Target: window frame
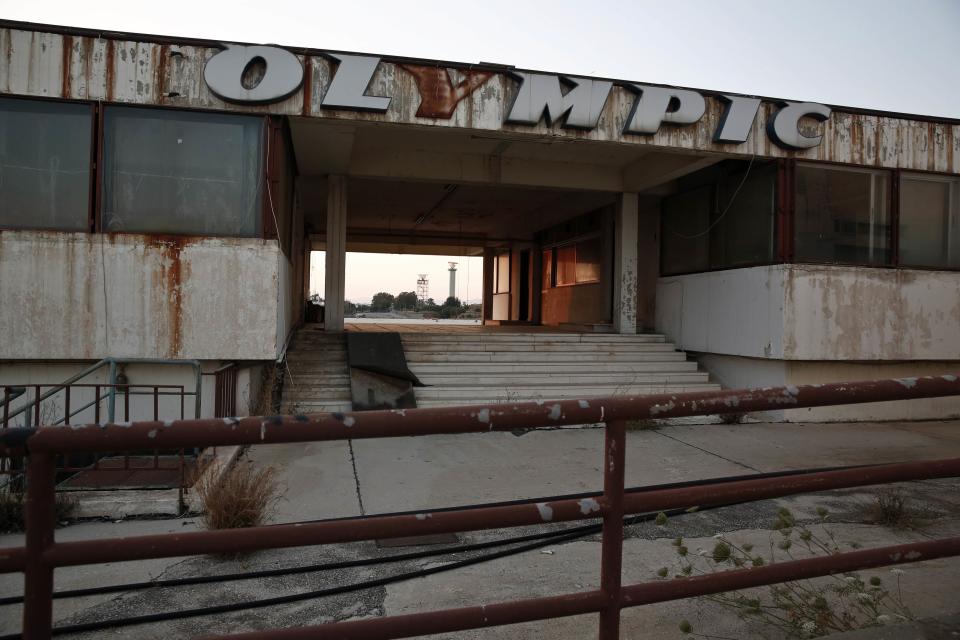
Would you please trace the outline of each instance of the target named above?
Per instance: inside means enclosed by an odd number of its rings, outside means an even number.
[[[0,223],[0,231],[40,231],[64,233],[92,233],[96,231],[97,219],[96,211],[98,175],[99,171],[98,155],[98,118],[99,106],[97,102],[86,100],[77,100],[63,99],[46,96],[34,96],[0,93],[1,98],[29,102],[36,102],[83,105],[88,106],[90,113],[90,145],[88,161],[88,182],[86,226],[81,229],[66,229],[57,227],[39,226],[25,226],[11,227]]]
[[[738,265],[717,267],[708,267],[704,269],[674,272],[669,274],[663,273],[663,241],[666,231],[661,198],[660,213],[658,223],[659,243],[658,252],[658,278],[666,278],[705,273],[711,273],[764,266],[770,266],[787,263],[785,251],[792,250],[792,243],[788,246],[785,242],[785,235],[792,237],[792,207],[789,201],[793,201],[792,184],[792,172],[788,165],[794,160],[790,159],[771,159],[765,159],[775,164],[776,175],[774,185],[773,242],[772,260],[743,263]],[[702,185],[696,188],[710,187],[715,198],[718,182],[710,185]]]
[[[97,190],[95,232],[116,235],[132,235],[187,238],[278,239],[278,231],[274,223],[267,194],[270,162],[279,162],[271,152],[279,153],[283,149],[275,149],[269,141],[275,130],[269,114],[259,114],[217,109],[204,109],[175,107],[167,105],[148,105],[112,102],[102,102],[98,110],[96,178]],[[201,235],[182,233],[130,231],[126,230],[103,231],[103,183],[105,176],[103,169],[103,157],[105,132],[104,119],[106,110],[111,107],[118,107],[142,110],[157,110],[252,117],[261,117],[261,158],[259,211],[261,220],[255,235],[243,236],[227,234],[205,234]]]
[[[897,268],[926,271],[960,272],[960,266],[955,267],[947,266],[923,266],[903,262],[900,257],[900,241],[901,195],[902,191],[901,183],[904,178],[915,178],[935,182],[949,183],[960,180],[960,174],[955,174],[944,172],[924,171],[896,169],[896,188],[893,195],[893,203],[896,215],[894,228],[896,243],[895,263]],[[960,240],[960,232],[957,239]]]
[[[899,190],[893,186],[899,180],[895,170],[866,165],[832,162],[794,160],[791,167],[790,188],[791,212],[790,219],[791,227],[789,231],[790,251],[791,261],[784,264],[800,264],[845,266],[886,269],[896,267],[898,260],[897,244],[899,223],[898,209],[895,205],[895,193]],[[887,235],[889,251],[889,263],[875,264],[861,262],[805,260],[796,260],[796,182],[796,173],[799,166],[845,171],[852,173],[885,174],[887,178],[886,194],[889,229]]]

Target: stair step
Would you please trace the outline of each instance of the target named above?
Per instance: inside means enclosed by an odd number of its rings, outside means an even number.
[[[404,344],[404,351],[408,354],[424,352],[469,353],[474,352],[525,353],[534,352],[553,353],[557,352],[564,353],[575,352],[598,353],[667,352],[676,350],[672,343],[642,343],[617,345],[580,343],[510,343],[506,344],[470,343],[461,343],[453,344],[424,342],[418,343]]]
[[[411,368],[414,364],[423,363],[515,363],[520,362],[534,366],[538,364],[568,364],[572,366],[586,362],[613,362],[617,363],[640,362],[671,362],[686,361],[686,356],[683,352],[669,351],[646,353],[559,353],[538,355],[530,352],[519,357],[516,353],[494,352],[450,353],[441,352],[419,353],[406,353],[407,361]]]
[[[430,399],[461,400],[464,405],[499,400],[512,402],[527,399],[550,399],[642,395],[669,393],[681,393],[689,391],[719,391],[719,384],[705,384],[663,383],[664,384],[638,384],[626,386],[604,385],[543,385],[532,387],[513,385],[508,388],[473,387],[419,387],[415,389],[416,399]]]
[[[454,334],[434,335],[408,333],[400,335],[404,344],[427,343],[448,343],[521,344],[612,344],[616,345],[633,344],[662,343],[666,341],[665,336],[657,334],[619,335],[561,334],[553,334],[459,335]]]
[[[708,383],[708,374],[703,372],[657,373],[636,374],[632,373],[614,374],[603,372],[588,373],[574,371],[566,374],[556,373],[540,373],[493,375],[457,375],[433,376],[417,374],[419,379],[426,385],[448,388],[455,387],[487,387],[523,385],[523,386],[588,385],[626,386],[665,383]]]
[[[697,363],[692,361],[673,360],[665,361],[612,362],[599,360],[586,362],[578,360],[575,367],[568,363],[558,363],[554,361],[532,362],[479,362],[469,363],[447,362],[423,362],[409,363],[411,370],[420,377],[424,376],[459,375],[476,374],[491,375],[523,373],[538,374],[560,373],[565,374],[583,373],[587,374],[598,373],[636,373],[659,372],[667,373],[678,372],[693,372],[698,370]]]

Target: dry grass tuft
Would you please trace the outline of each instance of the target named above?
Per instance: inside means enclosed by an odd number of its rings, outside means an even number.
[[[868,515],[874,523],[898,529],[906,529],[913,528],[917,523],[914,512],[909,503],[909,498],[901,488],[884,488],[876,491],[872,502],[867,505]]]
[[[202,474],[194,485],[204,509],[203,522],[208,529],[228,529],[258,526],[265,523],[280,495],[274,467],[256,468],[249,462],[238,462],[217,477],[214,473]]]
[[[25,530],[25,494],[21,491],[12,490],[3,487],[0,491],[0,533],[20,532]],[[59,523],[71,518],[76,510],[77,502],[74,496],[58,491],[55,496],[55,519]]]

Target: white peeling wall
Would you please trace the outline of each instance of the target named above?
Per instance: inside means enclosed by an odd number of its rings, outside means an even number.
[[[795,360],[960,360],[960,272],[795,265],[788,268],[784,288],[784,357]]]
[[[20,231],[0,231],[0,359],[99,359],[103,357],[272,360],[277,356],[279,272],[277,243],[258,239],[211,238]]]
[[[660,278],[657,285],[656,326],[682,349],[708,353],[777,359],[814,361],[883,360],[960,360],[960,273],[918,270],[884,269],[818,265],[775,265]]]

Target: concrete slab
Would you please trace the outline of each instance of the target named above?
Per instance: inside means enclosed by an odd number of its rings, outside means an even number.
[[[604,434],[603,429],[566,429],[529,432],[521,436],[501,432],[420,438],[360,440],[354,442],[360,490],[367,513],[377,513],[461,505],[600,490],[602,483],[601,463]],[[628,433],[626,478],[629,486],[744,473],[747,468],[664,437],[652,430]]]
[[[247,450],[245,457],[260,466],[274,466],[278,471],[278,483],[282,491],[282,497],[277,503],[270,522],[281,523],[317,519],[355,516],[361,514],[348,442],[317,442],[319,443],[256,445]]]

